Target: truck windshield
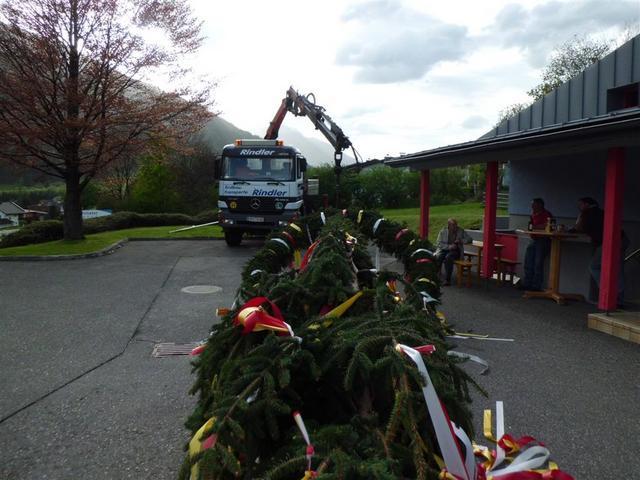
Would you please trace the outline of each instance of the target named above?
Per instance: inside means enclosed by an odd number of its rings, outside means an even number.
[[[280,157],[271,157],[267,158],[261,157],[224,157],[223,161],[222,178],[224,180],[284,181],[288,181],[293,180],[293,159],[288,156],[282,156]]]

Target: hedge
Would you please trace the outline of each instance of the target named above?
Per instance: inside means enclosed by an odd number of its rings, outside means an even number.
[[[194,225],[212,222],[217,220],[217,211],[206,211],[194,216],[190,216],[182,214],[165,213],[157,214],[141,214],[133,212],[119,212],[109,216],[91,219],[84,221],[84,234],[92,234],[115,230],[142,227],[179,225]],[[61,239],[64,237],[63,222],[58,220],[48,220],[29,224],[19,230],[4,237],[0,241],[0,248],[19,246],[37,243],[42,243]]]

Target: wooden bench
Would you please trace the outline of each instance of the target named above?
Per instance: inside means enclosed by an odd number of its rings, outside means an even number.
[[[471,270],[473,266],[473,263],[467,260],[455,260],[454,262],[456,269],[456,281],[458,286],[461,287],[463,280],[466,280],[466,286],[469,287],[471,286]]]
[[[499,282],[507,281],[507,276],[509,276],[509,282],[512,286],[514,278],[516,266],[520,264],[520,262],[508,259],[496,257],[495,260],[496,260],[498,279]]]

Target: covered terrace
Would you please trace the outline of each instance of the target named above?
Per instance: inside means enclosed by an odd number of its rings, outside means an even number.
[[[604,313],[614,312],[617,306],[618,272],[624,267],[625,299],[633,301],[640,299],[640,262],[631,260],[622,265],[620,259],[622,228],[631,242],[627,255],[640,247],[640,97],[640,35],[514,116],[505,120],[478,140],[415,153],[387,160],[387,164],[393,167],[407,167],[421,171],[420,232],[424,237],[428,234],[429,204],[429,173],[430,169],[486,163],[486,202],[482,235],[485,253],[482,257],[482,275],[487,278],[493,276],[496,238],[496,219],[499,164],[506,162],[510,177],[509,230],[526,229],[531,198],[544,197],[547,207],[562,224],[573,225],[577,215],[577,199],[587,196],[597,199],[604,210],[605,220],[604,224],[600,286],[596,296],[588,271],[591,249],[586,242],[564,242],[560,285],[592,298]]]

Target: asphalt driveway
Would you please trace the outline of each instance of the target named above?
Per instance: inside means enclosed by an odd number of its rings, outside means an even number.
[[[164,342],[186,343],[203,339],[216,319],[215,308],[232,304],[241,266],[257,250],[251,246],[230,249],[221,241],[132,242],[112,255],[93,259],[47,262],[1,262],[0,267],[0,469],[1,479],[145,478],[174,479],[183,457],[182,445],[189,439],[182,423],[193,408],[194,399],[186,394],[192,383],[189,357],[153,358],[151,354],[154,344]],[[223,289],[212,294],[190,294],[182,292],[182,288],[194,285],[214,285]]]
[[[174,479],[183,457],[182,445],[189,439],[183,424],[195,401],[186,394],[192,383],[188,357],[152,358],[153,345],[162,342],[188,343],[203,338],[215,320],[215,307],[230,305],[240,280],[240,269],[260,244],[230,250],[222,241],[133,242],[109,256],[83,260],[47,262],[0,262],[0,479],[115,479],[133,478]],[[480,367],[470,363],[465,367],[489,393],[488,398],[475,394],[473,406],[478,441],[482,442],[482,411],[501,399],[505,404],[506,431],[516,436],[531,435],[546,443],[559,465],[578,479],[640,478],[640,418],[637,413],[640,402],[640,350],[637,345],[586,328],[586,314],[594,309],[582,303],[562,307],[546,301],[524,301],[515,289],[476,285],[471,288],[448,287],[444,292],[442,311],[459,330],[512,338],[515,342],[458,341],[458,350],[481,356],[491,364],[489,375],[479,376]],[[223,288],[218,294],[186,294],[181,289],[191,285],[213,285]],[[388,257],[382,263],[395,267]]]

